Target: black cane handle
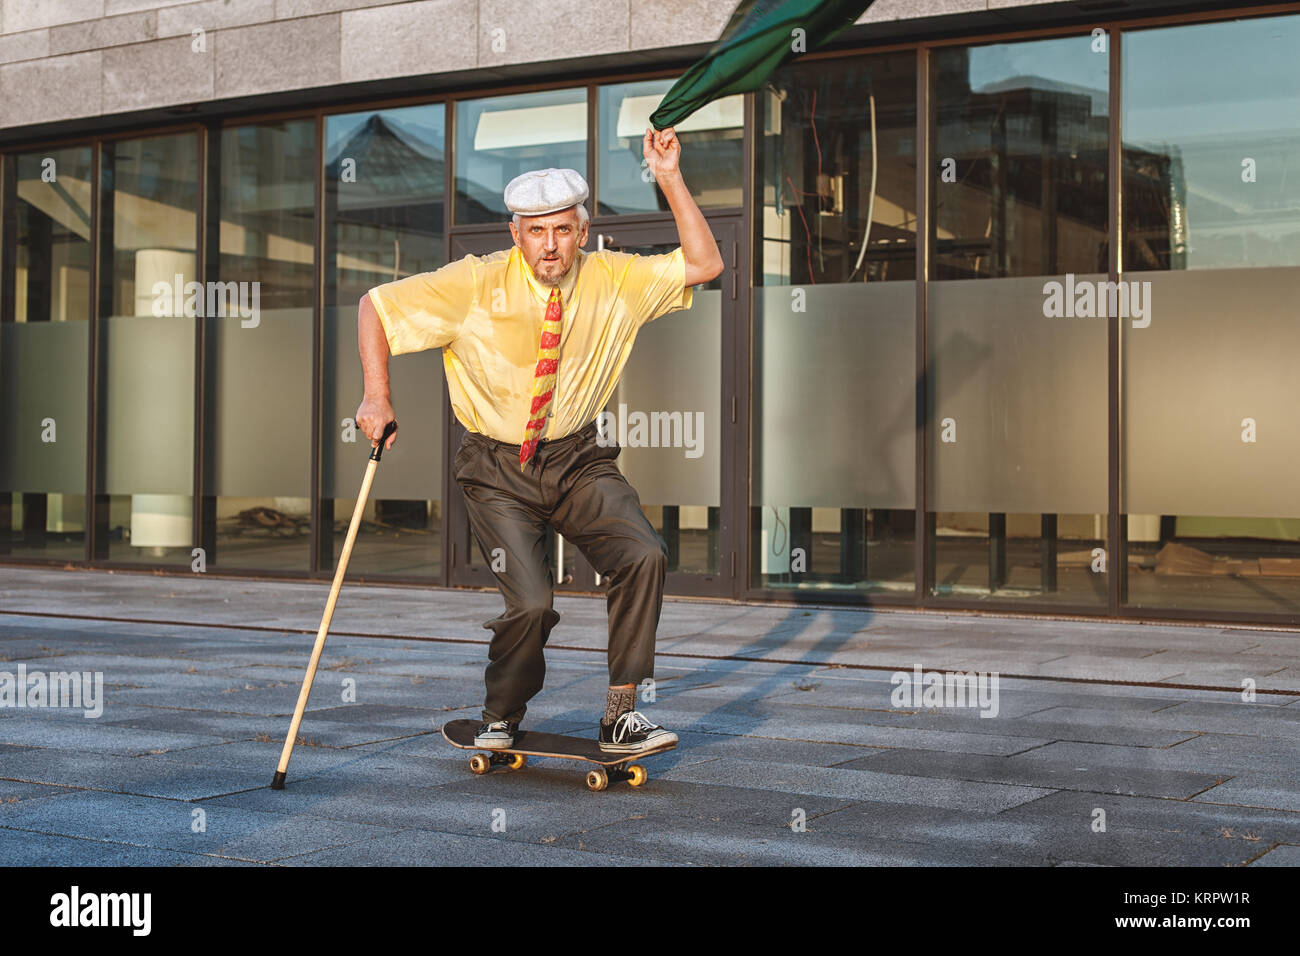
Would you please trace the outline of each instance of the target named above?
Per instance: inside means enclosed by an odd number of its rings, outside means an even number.
[[[388,438],[397,430],[397,421],[391,420],[385,427],[382,435],[377,445],[373,447],[369,459],[377,462],[381,460],[382,453]]]

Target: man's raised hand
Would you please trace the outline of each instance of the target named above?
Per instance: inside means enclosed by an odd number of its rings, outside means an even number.
[[[643,142],[643,156],[656,180],[676,174],[679,170],[679,162],[681,146],[672,126],[660,131],[655,131],[651,127],[647,127]]]

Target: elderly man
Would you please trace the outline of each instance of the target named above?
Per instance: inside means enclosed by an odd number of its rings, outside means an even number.
[[[483,626],[493,631],[485,676],[486,694],[476,747],[510,748],[529,700],[544,687],[544,645],[559,616],[553,609],[553,579],[544,542],[548,524],[575,544],[608,582],[608,696],[597,734],[602,750],[630,754],[675,742],[675,736],[634,709],[636,685],[653,674],[655,635],[662,602],[667,551],[642,511],[639,497],[615,464],[620,448],[597,439],[597,418],[612,395],[642,324],[691,304],[691,286],[715,278],[724,268],[716,243],[679,172],[680,144],[672,128],[644,134],[643,154],[674,215],[681,246],[668,255],[647,256],[581,251],[588,238],[587,184],[574,169],[540,169],[515,178],[504,189],[514,247],[482,257],[470,255],[430,273],[419,274],[372,288],[359,304],[359,343],[365,391],[355,422],[376,446],[386,424],[394,419],[387,372],[388,355],[441,347],[454,414],[467,431],[451,467],[466,502],[472,532],[495,573],[506,611]]]

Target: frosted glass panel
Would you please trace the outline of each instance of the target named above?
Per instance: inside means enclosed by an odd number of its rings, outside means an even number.
[[[381,467],[377,469],[371,494],[375,499],[441,499],[443,462],[442,419],[444,383],[441,349],[390,357],[389,367],[391,396],[400,429],[397,445],[383,456]],[[353,419],[364,391],[356,341],[356,308],[330,310],[329,323],[337,323],[339,346],[323,400],[326,423],[322,478],[322,497],[355,499],[370,451],[370,441],[358,432],[355,442],[344,441],[343,419]]]
[[[86,494],[86,432],[88,323],[82,322],[43,322],[0,323],[0,406],[6,423],[0,430],[0,490],[33,493]]]
[[[931,510],[946,512],[994,512],[1102,514],[1107,513],[1107,320],[1103,318],[1044,318],[1044,278],[1008,278],[977,281],[931,282],[929,328],[932,370]],[[1076,282],[1104,279],[1095,275],[1076,277]],[[942,441],[945,432],[956,441]]]
[[[663,438],[681,439],[682,447],[636,447],[625,443],[618,460],[625,477],[637,490],[644,505],[673,505],[718,506],[720,491],[721,434],[719,377],[721,366],[721,291],[696,289],[691,310],[670,313],[643,326],[638,333],[634,349],[609,408],[619,422],[627,418],[629,433],[634,424],[632,414],[681,413],[664,427],[647,426],[647,435],[658,433]]]
[[[207,319],[215,341],[213,348],[213,391],[216,401],[214,445],[215,471],[208,493],[224,497],[305,497],[310,495],[312,314],[309,308],[263,311],[257,328],[243,328],[239,316]]]
[[[144,494],[192,495],[192,483],[195,319],[166,317],[113,317],[104,322],[108,386],[104,404],[107,424],[106,464],[102,492],[111,495]]]
[[[911,509],[915,507],[915,285],[910,282],[763,287],[756,308],[754,331],[756,361],[754,392],[754,503],[835,508]],[[800,302],[807,311],[793,311]]]
[[[1300,517],[1295,477],[1300,471],[1300,384],[1294,357],[1300,353],[1300,268],[1278,268],[1144,273],[1140,278],[1151,283],[1152,320],[1149,328],[1125,328],[1125,437],[1126,441],[1125,510],[1131,514],[1196,515],[1278,518]],[[1254,441],[1243,441],[1246,418],[1254,421]]]

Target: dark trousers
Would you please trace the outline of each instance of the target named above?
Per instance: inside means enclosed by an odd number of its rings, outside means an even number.
[[[505,612],[483,625],[491,631],[483,719],[521,721],[528,701],[542,689],[545,675],[544,645],[560,615],[553,609],[553,576],[545,542],[548,523],[574,544],[608,583],[608,664],[610,685],[636,684],[652,676],[655,635],[662,603],[668,549],[644,515],[637,492],[628,483],[614,462],[621,450],[616,444],[600,445],[595,421],[579,431],[554,441],[543,441],[524,470],[519,465],[519,446],[467,432],[453,463],[453,473],[466,501],[471,531],[494,573],[505,602]]]

